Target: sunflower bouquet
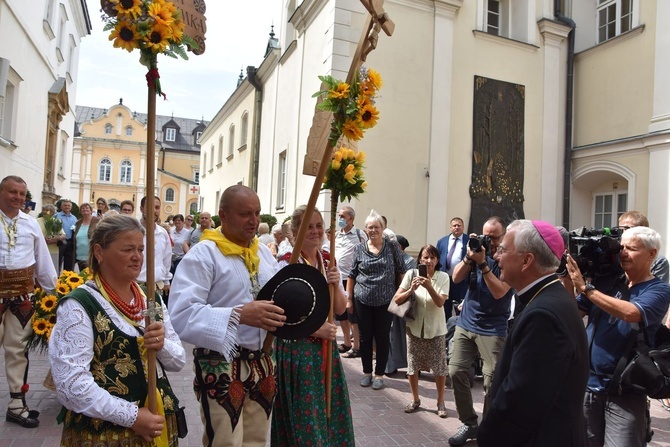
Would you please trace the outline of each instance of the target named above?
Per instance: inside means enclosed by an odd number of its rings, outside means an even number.
[[[377,124],[379,113],[375,105],[375,99],[382,84],[381,76],[376,71],[362,66],[350,84],[337,79],[331,76],[319,76],[325,89],[315,93],[312,97],[321,97],[322,101],[317,104],[317,108],[335,114],[331,123],[331,131],[329,135],[329,143],[334,148],[342,136],[351,141],[359,141],[363,136],[364,132]]]
[[[164,54],[170,57],[188,59],[187,48],[198,49],[199,45],[194,39],[184,33],[185,26],[181,11],[169,0],[101,0],[102,18],[106,23],[103,31],[110,31],[109,40],[113,42],[113,46],[131,52],[138,48],[140,52],[140,62],[151,71],[147,76],[152,78],[155,82],[157,93],[161,94],[157,75],[150,70],[156,70],[157,60],[157,54]]]
[[[48,347],[49,338],[52,330],[56,322],[56,311],[58,303],[62,298],[80,285],[86,282],[91,276],[88,268],[79,273],[63,270],[58,280],[56,290],[52,294],[42,289],[38,288],[34,291],[35,309],[31,322],[33,330],[33,334],[29,337],[27,345],[29,350],[34,350],[45,351]]]
[[[364,192],[367,184],[363,176],[363,167],[365,160],[365,153],[361,151],[356,151],[344,145],[342,139],[357,141],[363,137],[365,131],[375,126],[380,115],[375,105],[375,99],[382,84],[381,76],[374,70],[362,66],[350,84],[341,81],[331,76],[320,76],[324,89],[312,95],[323,99],[316,105],[319,109],[333,113],[329,138],[329,144],[333,147],[340,145],[334,152],[326,173],[322,189],[333,190],[333,196],[338,196],[340,201],[349,200]]]

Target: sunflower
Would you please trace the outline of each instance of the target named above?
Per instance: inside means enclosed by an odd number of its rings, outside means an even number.
[[[359,110],[359,114],[358,119],[364,129],[368,129],[374,127],[377,123],[379,117],[379,113],[377,109],[371,104],[369,104]]]
[[[357,125],[354,121],[347,119],[342,126],[342,133],[350,140],[357,141],[361,139],[363,135],[363,132]]]
[[[336,85],[335,89],[329,90],[329,94],[328,99],[344,99],[348,96],[350,87],[347,83],[341,82]]]
[[[116,26],[109,36],[109,40],[114,40],[113,46],[117,48],[122,48],[130,52],[134,49],[139,47],[139,34],[138,34],[134,24],[126,20],[119,20]]]
[[[83,284],[83,279],[79,276],[78,275],[67,278],[66,282],[72,289],[74,289],[80,285]]]
[[[149,49],[155,53],[161,53],[166,50],[169,44],[170,33],[169,28],[158,24],[155,24],[151,29],[145,37],[145,43],[148,49]]]
[[[372,100],[370,96],[363,94],[359,94],[356,99],[356,104],[358,108],[358,109],[362,109],[366,106],[368,105],[372,105]]]
[[[148,14],[156,23],[156,24],[168,27],[174,22],[173,11],[170,7],[171,3],[165,3],[153,2],[149,7]]]
[[[71,288],[65,283],[59,283],[57,286],[56,290],[59,294],[64,295],[65,295],[71,291]]]
[[[57,297],[53,295],[47,295],[41,299],[39,303],[40,307],[43,311],[48,313],[52,312],[55,308],[57,304]]]
[[[34,331],[36,335],[41,336],[46,334],[49,328],[49,323],[47,320],[43,319],[38,319],[34,321],[33,320],[32,326]]]
[[[372,69],[368,69],[367,74],[368,81],[372,86],[375,90],[378,90],[382,88],[383,82],[380,74],[374,70]]]
[[[124,14],[136,18],[142,14],[142,0],[117,0],[118,2],[115,8],[118,12],[119,16]]]

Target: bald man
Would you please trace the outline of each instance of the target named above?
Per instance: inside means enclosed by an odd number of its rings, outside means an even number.
[[[278,270],[278,265],[267,246],[259,243],[256,233],[260,220],[260,202],[255,192],[245,186],[235,185],[224,191],[219,204],[220,230],[204,229],[200,242],[184,255],[173,281],[170,299],[170,312],[173,324],[181,339],[194,345],[195,393],[201,405],[201,417],[204,423],[203,446],[265,446],[272,407],[276,393],[274,360],[270,354],[262,350],[266,333],[282,326],[285,319],[282,309],[268,301],[256,301],[256,296],[262,287]]]

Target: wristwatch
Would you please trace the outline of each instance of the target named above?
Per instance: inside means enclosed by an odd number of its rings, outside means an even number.
[[[587,297],[588,299],[588,293],[592,291],[597,290],[595,286],[591,283],[587,283],[584,288],[583,295]]]

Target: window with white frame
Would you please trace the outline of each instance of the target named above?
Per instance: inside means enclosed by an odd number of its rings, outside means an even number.
[[[76,56],[76,42],[74,37],[71,33],[69,36],[68,53],[67,65],[68,65],[67,71],[68,81],[71,82],[73,81],[73,74],[75,74],[75,67],[77,66],[75,62]]]
[[[175,200],[175,189],[168,187],[165,192],[165,196],[164,201],[167,202],[174,202]]]
[[[210,148],[210,167],[209,165],[210,170],[213,169],[214,163],[214,152],[215,148],[213,144],[212,144]]]
[[[200,144],[200,140],[202,133],[201,131],[197,131],[195,135],[195,143],[196,145]]]
[[[112,134],[113,126],[109,123],[105,125],[105,133],[106,135],[110,135]]]
[[[244,112],[241,122],[241,132],[240,136],[241,140],[241,146],[243,146],[247,144],[248,124],[248,112]]]
[[[282,208],[285,206],[286,188],[286,166],[287,168],[286,150],[279,154],[277,174],[278,174],[277,181],[277,208]]]
[[[229,129],[229,140],[228,155],[229,157],[233,155],[234,151],[235,131],[235,126],[231,125]]]
[[[203,163],[202,167],[204,172],[203,171],[203,176],[205,175],[207,168],[207,154],[206,152],[202,154],[203,156]]]
[[[65,131],[61,131],[61,145],[59,155],[59,160],[58,173],[61,177],[65,175],[65,157],[67,150],[67,144],[69,139],[68,135]]]
[[[176,129],[174,128],[167,128],[166,130],[165,137],[165,141],[173,142],[176,141]]]
[[[131,136],[133,135],[133,130],[132,126],[127,126],[125,129],[125,135],[130,137]]]
[[[198,207],[198,206],[197,202],[192,202],[189,207],[189,214],[193,215],[197,213]]]
[[[194,171],[193,179],[196,184],[200,184],[199,183],[200,174],[198,170]]]
[[[128,184],[132,182],[132,162],[126,159],[121,162],[120,171],[120,183]]]
[[[111,179],[111,175],[112,165],[110,158],[102,158],[99,163],[99,182],[104,182],[108,183]]]
[[[609,192],[603,193],[595,194],[593,200],[594,204],[593,221],[593,228],[609,228],[618,225],[618,219],[627,209],[627,192]]]
[[[218,143],[218,163],[222,163],[223,157],[223,148],[224,142],[222,134],[219,138]]]
[[[64,55],[66,30],[68,18],[66,9],[64,4],[60,4],[59,13],[59,24],[57,46],[56,51],[56,55],[59,63],[64,61]]]
[[[48,0],[46,7],[45,16],[43,20],[43,26],[46,33],[49,39],[51,40],[55,38],[55,34],[53,32],[54,19],[55,11],[55,6],[56,0]]]
[[[601,43],[627,31],[631,30],[634,26],[634,0],[598,0],[597,12],[598,22],[598,43]]]
[[[0,140],[7,142],[14,142],[14,136],[17,112],[19,89],[19,84],[21,79],[13,69],[9,66],[7,80],[3,90],[3,86],[0,86]],[[9,61],[0,58],[1,63],[9,64]]]
[[[478,23],[481,23],[481,30],[489,34],[503,37],[526,43],[532,43],[535,34],[536,26],[534,14],[530,5],[531,0],[479,0],[478,17]]]

